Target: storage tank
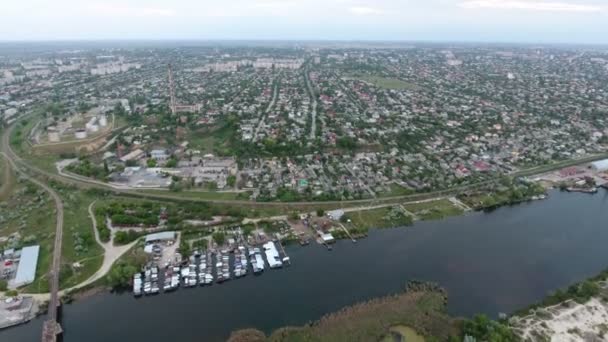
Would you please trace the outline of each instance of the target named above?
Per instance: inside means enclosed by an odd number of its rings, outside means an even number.
[[[85,130],[80,129],[80,130],[75,131],[75,137],[78,139],[85,139],[87,136],[87,131]]]
[[[99,126],[96,124],[92,125],[90,125],[89,130],[94,133],[94,132],[98,132],[99,130]]]
[[[103,127],[107,126],[107,117],[104,115],[102,115],[99,120],[99,124],[102,128]]]
[[[60,141],[60,137],[58,132],[56,131],[49,131],[48,134],[48,138],[49,142],[58,142]]]
[[[49,142],[59,142],[60,140],[59,132],[55,126],[50,126],[47,128],[48,138]]]
[[[85,124],[86,129],[91,129],[91,126],[95,125],[97,122],[97,117],[93,117],[89,120],[90,121]]]

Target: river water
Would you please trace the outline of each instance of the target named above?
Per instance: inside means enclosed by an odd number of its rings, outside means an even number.
[[[439,221],[418,222],[413,227],[371,231],[370,236],[354,244],[349,241],[339,241],[331,252],[318,245],[304,247],[294,246],[287,248],[293,266],[278,270],[268,270],[260,276],[250,276],[205,288],[181,289],[173,293],[136,299],[130,294],[101,294],[63,307],[64,342],[147,341],[222,341],[235,329],[253,327],[266,331],[287,325],[300,325],[355,302],[400,291],[408,279],[436,281],[449,291],[448,312],[462,316],[484,313],[494,316],[501,312],[509,313],[539,300],[551,291],[595,275],[608,266],[608,192],[602,190],[597,195],[551,192],[550,199],[503,208],[487,213],[478,212]],[[42,322],[41,317],[25,325],[1,331],[0,342],[39,341]]]

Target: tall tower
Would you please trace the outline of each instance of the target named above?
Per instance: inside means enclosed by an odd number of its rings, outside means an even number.
[[[169,84],[170,100],[170,108],[173,115],[177,114],[176,113],[176,105],[175,90],[175,86],[172,67],[171,64],[168,64],[168,80]]]

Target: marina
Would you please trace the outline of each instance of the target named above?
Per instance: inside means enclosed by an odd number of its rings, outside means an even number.
[[[161,292],[166,293],[176,291],[179,287],[192,288],[198,285],[203,286],[211,285],[215,282],[222,283],[232,279],[236,279],[244,277],[250,273],[257,275],[261,274],[267,265],[272,269],[282,268],[284,264],[289,264],[290,260],[280,242],[269,241],[262,245],[264,254],[259,247],[240,245],[230,251],[226,249],[202,253],[195,251],[187,260],[166,264],[162,273],[157,264],[161,259],[160,255],[147,265],[143,271],[134,275],[132,282],[132,292],[135,297],[140,297],[144,295],[155,295]],[[155,244],[153,248],[161,252],[162,248]],[[182,260],[179,256],[175,260]],[[280,246],[281,252],[276,246]]]

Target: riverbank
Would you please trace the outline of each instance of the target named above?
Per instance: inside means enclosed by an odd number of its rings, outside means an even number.
[[[404,203],[400,205],[395,205],[354,209],[354,208],[345,209],[347,221],[342,226],[353,234],[357,239],[366,237],[370,229],[382,229],[411,226],[417,221],[441,220],[453,216],[461,215],[472,209],[455,198],[438,198]],[[126,265],[131,264],[132,256],[127,252],[136,242],[121,247],[112,246],[111,242],[103,242],[99,240],[96,224],[96,218],[92,210],[94,201],[88,207],[88,219],[92,221],[92,228],[99,246],[107,250],[106,248],[121,249],[121,253],[112,259],[112,262],[106,262],[109,258],[109,254],[104,255],[103,267],[92,276],[82,283],[60,293],[66,303],[87,298],[100,293],[109,293],[112,289],[107,278],[108,274],[113,270],[114,266]],[[336,239],[350,239],[348,234],[338,234],[334,233]],[[286,216],[280,216],[276,219],[286,219]],[[474,210],[480,210],[484,207],[478,207]],[[44,300],[40,305],[44,308]],[[343,232],[338,229],[337,233]],[[526,198],[523,202],[530,200]]]
[[[511,328],[522,340],[542,340],[571,341],[581,340],[590,341],[598,341],[605,340],[608,336],[608,324],[606,320],[608,316],[608,269],[593,277],[572,285],[565,289],[559,289],[539,302],[528,307],[517,311],[508,321]]]
[[[63,326],[66,331],[65,342],[100,342],[114,339],[153,342],[178,338],[188,341],[200,340],[202,333],[207,342],[225,341],[232,331],[253,326],[268,335],[282,326],[299,326],[350,305],[401,292],[405,279],[423,279],[438,283],[450,293],[447,314],[458,317],[471,317],[479,312],[496,319],[501,312],[510,313],[542,300],[548,293],[594,275],[606,267],[608,236],[604,223],[608,221],[608,213],[605,209],[608,199],[602,189],[598,195],[592,195],[551,191],[549,199],[500,208],[490,212],[470,212],[466,215],[431,221],[417,221],[409,228],[371,230],[368,237],[355,244],[349,241],[338,241],[331,252],[315,244],[305,247],[294,245],[285,248],[293,266],[277,270],[269,270],[259,277],[248,276],[241,279],[207,287],[198,287],[163,295],[135,299],[131,293],[102,293],[63,306]],[[0,341],[29,342],[39,338],[42,317],[22,326],[0,331]],[[98,322],[113,322],[99,330]],[[138,324],[132,324],[132,317],[138,317]],[[201,329],[187,329],[194,325]]]

